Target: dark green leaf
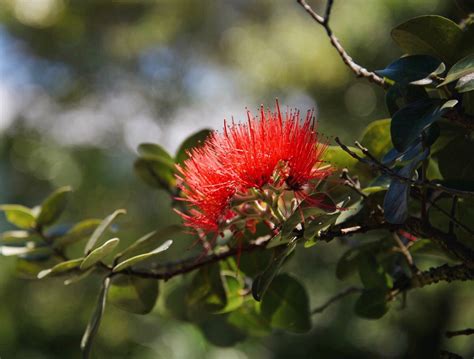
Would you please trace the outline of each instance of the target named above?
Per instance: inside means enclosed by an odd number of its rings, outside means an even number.
[[[135,160],[134,167],[135,171],[140,178],[147,184],[152,187],[172,191],[176,183],[174,167],[170,166],[169,162],[160,158],[152,157],[143,157]]]
[[[105,218],[100,224],[94,231],[85,247],[84,252],[87,255],[94,247],[99,239],[102,235],[117,217],[120,215],[126,214],[126,211],[123,209],[119,209],[114,212]]]
[[[401,47],[403,51],[409,54],[422,54],[434,56],[449,64],[455,63],[458,59],[458,48],[461,44],[463,39],[463,33],[460,27],[454,22],[446,18],[435,15],[427,15],[413,18],[395,27],[392,31],[391,35],[395,42]]]
[[[383,204],[384,214],[387,221],[394,224],[401,224],[406,221],[408,214],[408,201],[410,185],[408,182],[401,181],[394,178],[391,182],[390,186],[385,196]],[[425,152],[421,154],[399,170],[397,172],[400,176],[411,179],[413,176],[414,172],[421,162],[428,155],[428,150],[425,150]]]
[[[385,102],[388,110],[391,116],[392,116],[399,110],[414,102],[426,99],[429,97],[425,89],[419,86],[402,86],[395,84],[389,88],[385,96]]]
[[[247,276],[252,277],[263,272],[265,268],[267,268],[272,257],[272,250],[264,250],[260,251],[246,253],[242,253],[240,260],[239,266],[239,270],[246,274]]]
[[[306,291],[299,281],[287,274],[280,274],[274,279],[262,301],[261,306],[261,315],[270,323],[271,327],[299,333],[308,332],[311,328],[311,324],[309,304],[309,299]]]
[[[437,100],[423,100],[411,104],[395,113],[391,123],[391,136],[394,147],[400,152],[404,152],[420,137],[422,132],[433,123],[441,118],[448,110],[456,105],[458,101],[454,100],[448,101],[443,103]]]
[[[69,195],[72,191],[71,187],[67,186],[58,189],[54,192],[42,203],[40,212],[37,218],[38,225],[42,226],[46,226],[50,225],[56,221],[62,213],[66,207]]]
[[[106,277],[103,282],[101,290],[99,294],[98,301],[96,308],[92,317],[85,331],[81,341],[81,349],[83,353],[83,357],[86,359],[90,357],[90,355],[94,338],[98,331],[103,314],[105,310],[107,295],[110,283],[110,278]]]
[[[294,250],[296,246],[296,242],[294,241],[289,243],[285,246],[278,246],[273,249],[273,257],[270,263],[266,269],[259,275],[254,279],[252,286],[252,294],[255,300],[261,301],[265,293],[273,280],[280,270],[285,260]]]
[[[36,219],[31,209],[21,205],[10,204],[0,205],[0,211],[4,211],[7,221],[19,228],[26,229],[30,229],[36,227]]]
[[[216,265],[207,266],[200,269],[193,278],[192,282],[188,291],[187,299],[189,308],[195,312],[192,314],[200,314],[199,311],[203,310],[207,312],[216,313],[223,309],[227,305],[226,293],[220,273],[220,266],[215,264]]]
[[[208,138],[212,131],[208,129],[204,129],[192,135],[185,139],[178,150],[176,154],[176,163],[181,164],[185,161],[188,157],[187,151],[189,151],[203,144],[206,139]]]
[[[124,275],[118,275],[113,278],[108,297],[109,302],[126,311],[137,314],[146,314],[152,311],[157,300],[159,291],[158,285],[158,281],[154,279],[142,278],[134,276]]]
[[[363,292],[357,300],[355,304],[355,313],[361,317],[368,319],[378,319],[385,315],[388,310],[388,304],[386,300],[386,292],[382,290],[372,289],[370,290],[364,290]]]
[[[360,278],[362,283],[366,289],[378,289],[385,290],[389,289],[393,286],[393,282],[391,277],[387,274],[383,268],[377,261],[375,256],[366,252],[358,258],[358,269]]]
[[[400,58],[386,67],[385,69],[376,71],[378,75],[388,78],[402,85],[406,85],[417,80],[424,79],[437,70],[441,63],[441,61],[431,56],[425,55],[414,55]]]
[[[226,303],[225,307],[218,311],[218,313],[226,313],[231,312],[239,308],[243,304],[244,300],[243,288],[244,288],[243,278],[238,276],[236,272],[228,271],[221,271],[221,278],[224,288],[226,295]]]

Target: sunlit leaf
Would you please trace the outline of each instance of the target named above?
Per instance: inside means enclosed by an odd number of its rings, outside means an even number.
[[[155,249],[147,253],[146,253],[129,258],[123,261],[118,263],[113,269],[113,272],[118,272],[130,267],[136,264],[152,258],[158,254],[165,251],[170,247],[173,242],[172,240],[167,240],[161,245]]]
[[[81,271],[89,268],[100,261],[114,251],[118,244],[120,240],[118,238],[114,238],[109,240],[99,247],[90,252],[84,259],[80,266]]]
[[[94,247],[99,239],[102,235],[117,217],[120,215],[126,214],[126,211],[123,209],[119,209],[114,212],[105,218],[96,229],[95,229],[85,247],[84,252],[87,255]]]
[[[11,223],[19,228],[26,229],[30,229],[36,227],[36,219],[31,209],[21,205],[9,204],[0,205],[0,211],[4,211],[7,221]]]
[[[77,268],[80,266],[83,261],[84,258],[78,258],[59,263],[53,267],[51,268],[40,271],[37,276],[39,280],[40,279],[44,278],[51,275],[63,273]]]
[[[43,226],[47,226],[55,222],[59,217],[62,213],[66,207],[69,195],[73,189],[68,186],[57,189],[41,204],[41,209],[37,218],[38,225]]]

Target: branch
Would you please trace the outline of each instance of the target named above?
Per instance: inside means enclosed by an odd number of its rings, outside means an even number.
[[[311,313],[312,314],[316,314],[321,313],[328,307],[332,304],[338,301],[351,294],[356,293],[362,292],[362,289],[357,287],[349,287],[334,296],[327,301],[327,302],[320,306],[314,309]]]
[[[451,338],[456,336],[465,335],[474,335],[474,329],[470,328],[465,329],[456,331],[448,331],[444,334],[447,338]]]
[[[346,145],[342,143],[340,139],[336,136],[335,140],[338,145],[347,153],[352,157],[363,163],[365,163],[373,167],[383,173],[401,182],[409,183],[420,188],[426,188],[426,187],[437,190],[442,192],[461,197],[474,197],[474,192],[468,191],[458,190],[446,187],[440,184],[429,181],[417,181],[400,175],[395,171],[383,164],[370,153],[367,148],[363,147],[360,143],[356,142],[356,146],[360,149],[367,158],[363,158],[353,151]]]
[[[331,43],[336,49],[344,63],[346,64],[357,77],[362,77],[384,88],[388,87],[383,78],[356,63],[348,54],[332,31],[331,27],[329,25],[330,14],[335,0],[328,0],[326,4],[326,9],[324,18],[318,14],[307,4],[305,0],[297,0],[297,1],[313,19],[325,29]]]
[[[465,264],[461,264],[452,266],[446,264],[441,266],[432,268],[426,271],[421,272],[414,278],[404,278],[395,282],[392,290],[389,294],[389,298],[393,299],[397,295],[408,290],[416,288],[420,288],[443,281],[448,283],[454,281],[469,281],[474,280],[474,269]]]

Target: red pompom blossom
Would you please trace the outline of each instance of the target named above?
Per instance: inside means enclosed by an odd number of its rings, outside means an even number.
[[[313,111],[308,111],[305,119],[301,122],[299,110],[287,111],[283,116],[277,103],[276,112],[260,110],[260,116],[254,117],[248,111],[248,121],[244,124],[225,124],[223,133],[213,132],[203,144],[189,153],[189,159],[185,161],[183,167],[178,166],[178,180],[183,195],[178,199],[188,202],[189,206],[187,213],[178,212],[184,219],[185,225],[204,232],[218,232],[224,229],[235,217],[244,216],[249,207],[238,201],[256,193],[275,198],[289,192],[296,194],[303,191],[314,180],[321,180],[327,177],[332,171],[329,166],[321,167],[323,153],[327,145],[319,143],[314,120]]]

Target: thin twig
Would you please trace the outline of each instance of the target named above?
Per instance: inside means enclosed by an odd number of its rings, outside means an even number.
[[[448,331],[444,334],[447,338],[451,338],[456,336],[465,335],[474,335],[474,329],[470,328],[465,329],[456,331]]]
[[[349,295],[354,293],[358,293],[362,291],[362,289],[357,287],[349,287],[329,299],[327,302],[311,311],[311,314],[316,314],[321,313],[328,307],[332,304],[340,300]]]
[[[344,63],[346,64],[357,77],[362,77],[384,88],[388,87],[383,78],[356,63],[348,54],[332,31],[331,27],[329,25],[330,14],[335,0],[328,0],[326,4],[325,18],[318,14],[307,4],[305,0],[297,0],[297,1],[313,19],[325,29],[331,43],[336,49]]]
[[[453,196],[452,201],[450,217],[451,217],[451,220],[449,224],[449,233],[452,234],[454,233],[454,228],[456,211],[457,203],[457,197],[455,196]]]
[[[415,264],[413,258],[405,245],[400,238],[396,232],[393,232],[392,235],[394,240],[397,244],[407,263],[413,276],[416,277],[420,272],[420,271]]]
[[[474,192],[458,190],[446,187],[440,184],[428,181],[422,182],[411,179],[400,175],[396,172],[383,164],[379,161],[364,147],[360,145],[357,141],[356,144],[363,153],[367,158],[362,157],[353,151],[346,145],[342,143],[340,139],[336,136],[335,140],[338,145],[347,153],[352,157],[363,163],[365,163],[373,167],[383,173],[397,180],[402,182],[409,183],[420,188],[426,187],[450,194],[455,195],[461,197],[474,197]]]

